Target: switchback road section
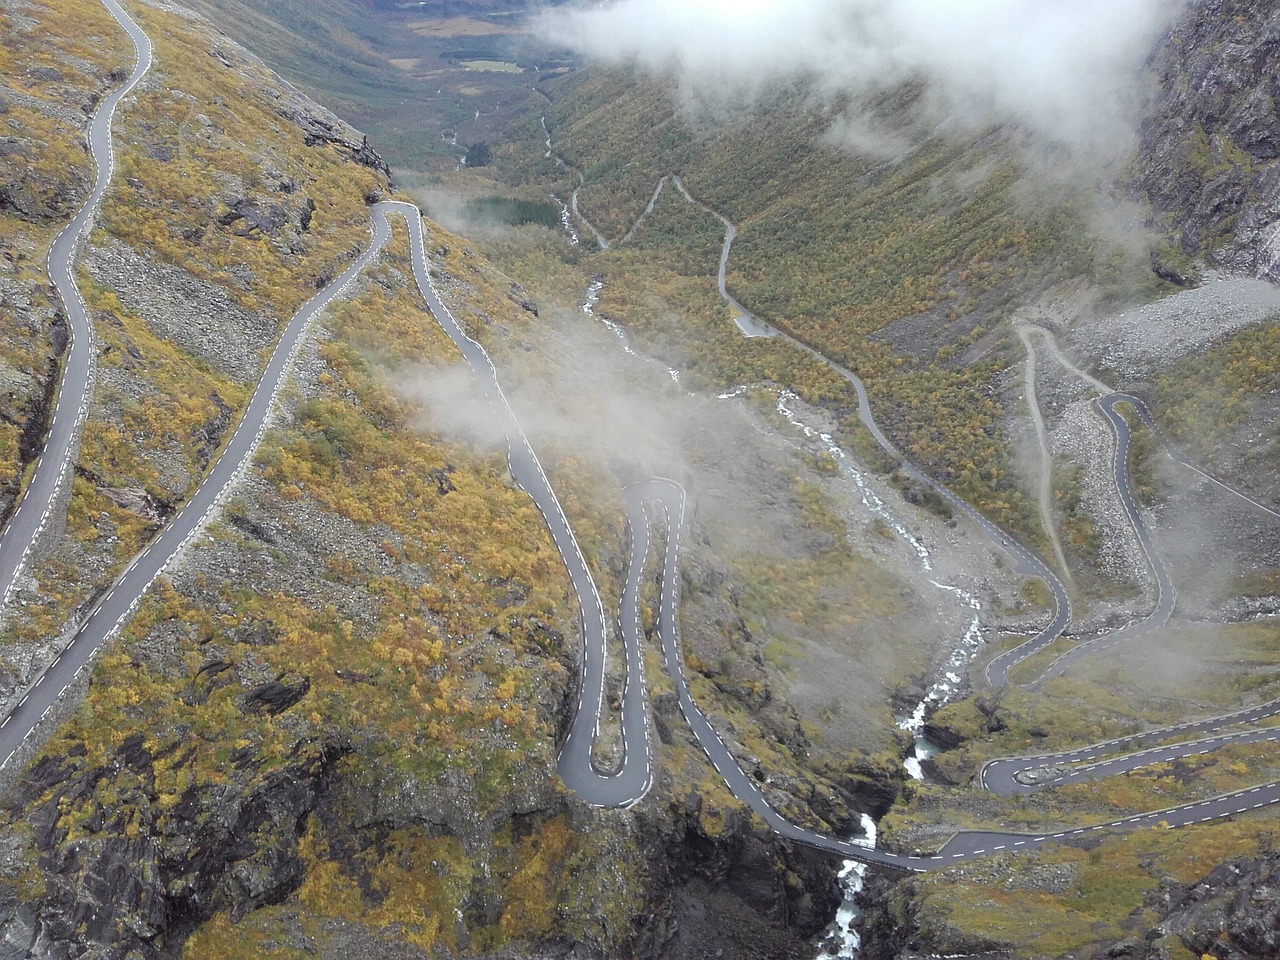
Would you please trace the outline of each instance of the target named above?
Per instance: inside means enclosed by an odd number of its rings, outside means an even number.
[[[108,592],[92,609],[61,654],[33,681],[10,714],[0,724],[0,768],[6,766],[98,651],[128,619],[151,583],[183,546],[201,531],[223,496],[244,470],[265,432],[272,407],[312,320],[338,297],[380,251],[391,234],[385,219],[376,220],[371,246],[301,308],[289,321],[267,364],[236,429],[190,499],[117,579]]]
[[[152,44],[144,32],[114,0],[102,2],[129,35],[135,51],[135,66],[126,81],[103,99],[91,120],[86,135],[88,150],[97,170],[93,190],[75,217],[55,238],[47,259],[47,272],[59,295],[68,323],[69,335],[48,433],[24,493],[0,536],[0,619],[10,598],[21,571],[55,510],[59,510],[59,495],[71,470],[73,455],[87,410],[92,386],[93,329],[73,273],[82,237],[86,235],[111,182],[114,169],[112,125],[117,106],[145,76],[152,63]]]
[[[592,758],[592,745],[597,737],[605,705],[606,631],[610,629],[594,579],[562,508],[499,383],[495,367],[484,348],[470,337],[443,304],[434,286],[427,261],[421,213],[415,205],[392,200],[375,206],[374,215],[382,225],[392,211],[404,217],[409,227],[414,275],[421,293],[433,315],[453,341],[480,384],[508,442],[508,464],[513,477],[537,505],[567,569],[579,603],[584,642],[578,706],[557,763],[563,781],[588,802],[598,806],[628,806],[644,796],[652,784],[652,763],[646,716],[647,707],[639,642],[633,631],[636,615],[623,615],[623,627],[628,639],[628,675],[621,716],[623,759],[617,771],[598,772]],[[630,603],[638,602],[633,592]]]

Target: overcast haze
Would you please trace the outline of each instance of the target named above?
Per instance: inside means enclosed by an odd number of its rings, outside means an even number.
[[[879,90],[915,76],[926,80],[929,102],[946,116],[969,127],[1010,121],[1036,139],[1093,158],[1120,149],[1133,129],[1143,64],[1159,35],[1182,4],[1181,0],[764,0],[619,0],[599,6],[546,12],[539,20],[540,32],[590,59],[615,64],[635,63],[654,72],[676,71],[685,89],[706,100],[721,90],[747,96],[778,80],[810,78],[820,93],[857,93]],[[846,120],[853,148],[876,150],[874,128],[857,118]]]

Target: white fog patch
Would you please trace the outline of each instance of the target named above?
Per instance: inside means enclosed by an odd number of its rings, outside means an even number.
[[[507,440],[500,424],[471,369],[460,361],[446,367],[408,368],[398,375],[392,385],[399,395],[418,404],[421,410],[415,418],[415,427],[425,432],[439,432],[471,444],[480,449],[489,451],[502,450]]]
[[[707,101],[748,97],[779,81],[809,79],[821,94],[872,94],[911,80],[924,80],[927,101],[943,116],[971,128],[1010,122],[1042,142],[1083,154],[1112,153],[1129,140],[1142,88],[1143,64],[1159,35],[1184,4],[1184,0],[967,0],[945,4],[932,0],[619,0],[587,8],[550,10],[537,19],[538,31],[549,41],[570,46],[585,56],[610,64],[636,64],[654,73],[674,72],[688,91]],[[864,123],[851,119],[844,124],[852,146],[873,153],[893,148]]]

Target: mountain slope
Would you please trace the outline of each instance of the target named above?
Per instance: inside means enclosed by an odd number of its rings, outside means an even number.
[[[654,684],[665,777],[651,804],[625,816],[588,812],[546,779],[573,676],[571,605],[536,515],[506,482],[501,456],[460,437],[430,383],[457,406],[446,350],[426,317],[406,306],[404,249],[398,245],[325,323],[258,465],[208,543],[194,546],[90,684],[85,704],[12,794],[13,839],[26,861],[8,869],[8,943],[162,956],[360,950],[674,956],[794,954],[832,911],[831,864],[771,841],[726,795],[676,721],[668,691]],[[434,230],[434,265],[529,409],[561,405],[592,431],[546,426],[553,473],[602,583],[616,580],[621,537],[615,488],[674,458],[639,429],[619,431],[602,401],[639,374],[555,345],[583,332],[548,302],[574,307],[590,273],[600,309],[672,366],[662,388],[743,395],[766,411],[738,433],[683,418],[699,399],[675,402],[699,509],[686,574],[686,636],[698,697],[791,812],[848,828],[863,805],[882,813],[898,790],[890,691],[945,661],[926,578],[884,572],[906,535],[839,499],[839,464],[814,440],[773,457],[794,415],[778,385],[828,408],[800,414],[879,465],[854,431],[850,388],[794,347],[740,338],[714,288],[720,222],[669,188],[628,243],[621,243],[663,176],[679,171],[695,196],[739,223],[729,287],[752,310],[855,367],[871,381],[877,409],[912,455],[1000,520],[1038,537],[1016,466],[1021,357],[1007,322],[1014,317],[1062,326],[1063,341],[1110,379],[1123,369],[1097,356],[1112,308],[1169,291],[1201,247],[1157,255],[1163,279],[1091,233],[1074,197],[1028,195],[1002,131],[959,142],[923,137],[899,164],[872,163],[818,142],[830,119],[795,89],[724,123],[689,118],[664,84],[593,71],[542,86],[551,99],[510,127],[488,187],[467,172],[467,188],[568,197],[577,178],[545,153],[542,106],[555,150],[583,173],[580,208],[615,246],[594,254],[537,228],[468,240]],[[230,424],[277,321],[366,242],[363,195],[387,187],[365,143],[201,28],[143,9],[171,65],[122,127],[121,186],[85,261],[104,335],[102,384],[62,548],[39,572],[12,640],[47,636],[181,498]],[[986,757],[1056,741],[1073,743],[1271,694],[1277,652],[1266,599],[1275,592],[1275,540],[1139,455],[1163,532],[1211,510],[1222,540],[1181,550],[1181,579],[1198,581],[1186,619],[1132,653],[1044,690],[968,696],[934,718],[934,733],[955,747],[933,769],[962,780]],[[1157,920],[1151,890],[1194,881],[1228,856],[1248,856],[1270,827],[1263,817],[994,861],[881,891],[888,919],[870,948],[1055,955],[1097,947]],[[1213,96],[1235,105],[1243,85],[1180,92],[1178,58],[1169,56],[1163,118],[1148,125],[1146,191],[1176,232],[1195,225],[1222,241],[1221,262],[1260,264],[1258,223],[1265,209],[1265,138],[1249,138],[1247,118],[1223,127],[1255,152],[1245,161],[1214,124]],[[1270,491],[1275,446],[1239,443],[1267,429],[1274,323],[1225,339],[1205,333],[1179,365],[1121,373],[1140,388],[1148,374],[1186,441],[1208,452],[1232,429],[1232,476]],[[944,785],[912,787],[885,826],[890,844],[978,822],[1075,822],[1104,810],[1144,809],[1266,767],[1266,752],[1244,752],[1019,805]],[[964,554],[966,533],[919,510],[909,524],[983,596],[985,630],[1027,629],[1036,594],[997,562]],[[1228,49],[1243,64],[1270,63],[1269,46],[1233,19],[1245,6],[1207,2],[1180,35],[1208,60]],[[1077,425],[1087,399],[1061,363],[1047,379],[1045,418],[1080,475],[1106,439]],[[1091,583],[1079,635],[1142,612],[1144,586],[1130,567]],[[1086,479],[1053,478],[1069,523],[1102,522]],[[1219,593],[1209,561],[1249,560],[1252,577]],[[124,929],[104,922],[110,888],[136,892]],[[589,432],[623,434],[595,460],[573,448]],[[554,380],[557,364],[606,384],[598,393]],[[483,263],[482,250],[506,257],[515,283]],[[878,105],[887,115],[910,108],[910,88]],[[1077,316],[1053,305],[1084,286]],[[11,655],[16,691],[32,647]],[[1176,121],[1197,116],[1209,147]],[[900,477],[904,512],[922,492]],[[1220,197],[1249,197],[1239,220]],[[1095,565],[1107,544],[1071,557]]]
[[[642,814],[609,818],[570,800],[554,777],[554,752],[575,669],[574,625],[562,567],[533,505],[509,483],[502,455],[458,436],[410,385],[456,379],[452,350],[411,292],[403,242],[397,240],[305,347],[276,424],[231,500],[155,586],[120,639],[39,730],[48,741],[5,767],[8,857],[0,874],[0,936],[7,952],[88,956],[257,956],[287,941],[355,957],[377,949],[409,956],[503,951],[657,953],[668,940],[653,917],[714,910],[730,941],[773,928],[757,955],[783,955],[834,909],[825,858],[776,846],[763,828],[727,815],[723,789],[670,795]],[[6,624],[9,701],[69,634],[58,626],[84,608],[187,495],[234,425],[282,320],[369,244],[367,201],[388,192],[387,171],[359,134],[279,81],[204,24],[169,6],[135,5],[134,12],[156,44],[156,69],[116,124],[117,180],[85,250],[81,283],[100,338],[95,392],[63,531],[56,531]],[[534,318],[529,301],[460,239],[433,228],[433,263],[452,305],[493,349],[514,350]],[[602,524],[572,465],[548,463],[572,514]],[[51,47],[75,47],[66,26],[34,3],[22,12]],[[671,763],[693,766],[687,734],[667,745]]]

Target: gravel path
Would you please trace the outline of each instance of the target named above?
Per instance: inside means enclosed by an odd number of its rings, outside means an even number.
[[[1027,353],[1024,369],[1024,395],[1035,429],[1040,456],[1038,483],[1038,500],[1042,525],[1050,540],[1059,569],[1063,573],[1069,589],[1074,590],[1071,574],[1054,520],[1052,508],[1052,468],[1053,460],[1037,395],[1037,355],[1033,341],[1034,329],[1019,324],[1016,329]]]

